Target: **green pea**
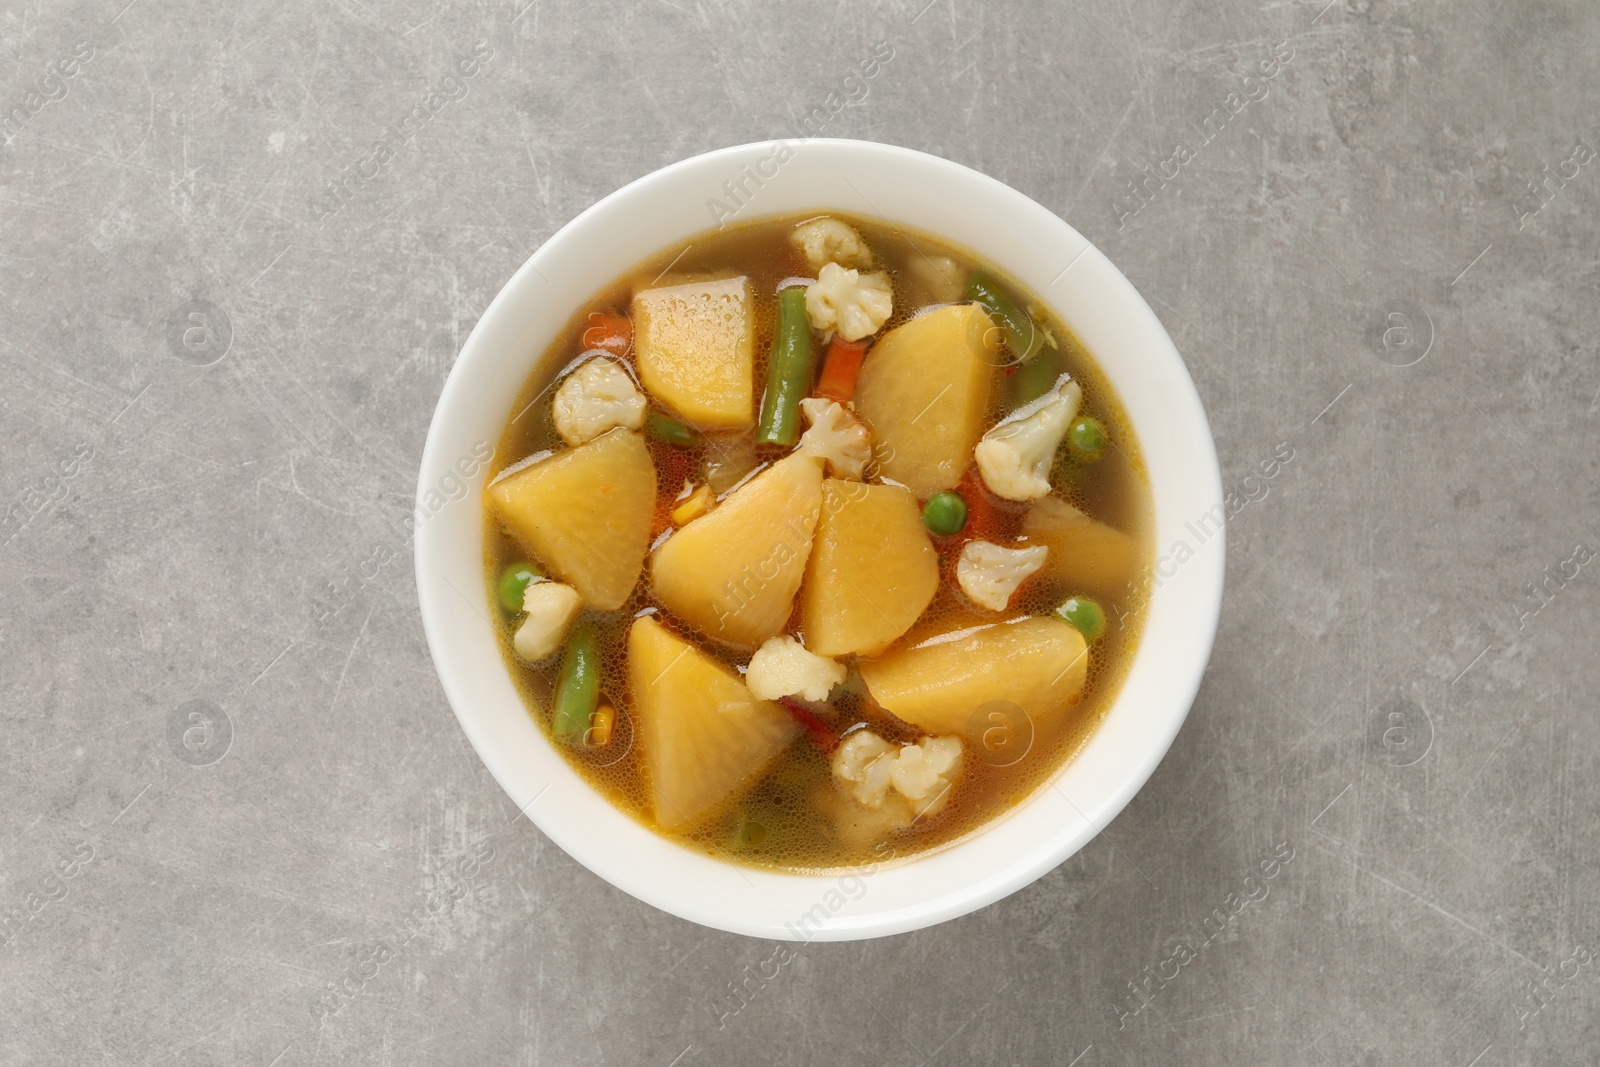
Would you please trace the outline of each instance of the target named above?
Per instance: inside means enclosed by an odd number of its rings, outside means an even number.
[[[943,491],[931,497],[925,506],[923,513],[924,525],[933,533],[943,536],[949,536],[959,533],[965,526],[968,515],[968,507],[964,500],[958,493],[951,491]]]
[[[747,816],[741,816],[740,821],[732,837],[731,846],[734,851],[742,851],[760,846],[767,839],[767,829],[762,823],[754,821]]]
[[[502,608],[509,613],[516,614],[523,612],[523,597],[528,586],[544,576],[534,564],[523,561],[510,564],[504,569],[497,583],[497,598]]]
[[[1091,416],[1083,416],[1074,421],[1068,431],[1067,442],[1069,451],[1087,461],[1094,461],[1101,457],[1109,443],[1109,436],[1104,425],[1097,419]]]
[[[1104,612],[1096,601],[1087,597],[1076,596],[1067,600],[1055,610],[1055,615],[1082,633],[1086,641],[1093,643],[1101,639],[1106,632],[1107,622]]]

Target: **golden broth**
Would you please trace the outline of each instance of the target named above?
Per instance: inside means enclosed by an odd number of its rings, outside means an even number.
[[[843,868],[883,859],[886,840],[899,858],[956,842],[1017,805],[1052,777],[1085,742],[1112,701],[1139,642],[1147,583],[1134,581],[1116,598],[1100,598],[1109,624],[1105,638],[1090,647],[1089,677],[1082,701],[1050,722],[973,723],[960,778],[944,810],[884,837],[849,841],[835,833],[829,762],[802,731],[749,793],[693,833],[667,834],[654,821],[625,678],[627,629],[638,612],[653,610],[671,616],[652,599],[647,566],[628,603],[616,612],[588,612],[598,628],[603,694],[618,710],[612,742],[594,750],[552,743],[592,786],[635,819],[690,848],[751,866],[802,871]],[[804,215],[763,219],[698,236],[650,256],[578,309],[531,373],[500,436],[491,469],[496,473],[536,451],[564,448],[552,425],[550,383],[584,351],[580,338],[591,311],[627,311],[633,293],[667,275],[748,275],[755,298],[757,401],[776,322],[776,288],[783,279],[812,273],[786,237]],[[885,332],[935,301],[917,263],[930,257],[949,257],[967,271],[981,267],[1002,281],[1054,337],[1067,369],[1084,391],[1080,411],[1098,417],[1110,431],[1112,447],[1071,486],[1054,492],[1090,516],[1137,538],[1146,570],[1151,557],[1149,484],[1125,413],[1093,359],[1065,324],[1043,312],[1043,305],[979,259],[932,237],[833,212],[865,235],[894,280],[896,306]],[[961,538],[930,537],[941,558],[940,590],[917,623],[891,649],[944,630],[1023,615],[1046,615],[1074,590],[1027,582],[1003,616],[976,612],[952,587],[949,565]],[[560,658],[532,667],[513,651],[514,618],[498,613],[497,628],[503,657],[535,720],[549,733],[549,703]],[[855,672],[831,699],[840,734],[862,722],[890,742],[915,740],[920,732],[874,706]],[[647,438],[658,478],[657,529],[688,480],[703,481],[704,446],[686,449]],[[490,602],[503,567],[528,557],[490,512],[483,555]],[[1006,367],[997,367],[987,426],[1004,416]],[[749,658],[699,640],[696,646],[736,670]],[[747,818],[765,827],[764,840],[735,843],[736,827]],[[1024,506],[1004,504],[1013,533]],[[762,459],[776,459],[790,450],[760,448]],[[799,600],[788,633],[798,631]]]

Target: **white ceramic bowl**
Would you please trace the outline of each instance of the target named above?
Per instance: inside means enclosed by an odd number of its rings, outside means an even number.
[[[1179,354],[1151,309],[1108,259],[1054,214],[1010,187],[953,162],[902,148],[845,139],[746,144],[697,156],[643,177],[589,208],[548,240],[510,279],[475,326],[445,384],[426,442],[419,481],[416,563],[422,621],[445,693],[478,754],[513,801],[557,844],[599,876],[648,904],[707,926],[764,938],[844,940],[910,931],[976,910],[1034,881],[1085,845],[1122,809],[1153,772],[1188,713],[1210,652],[1219,615],[1224,569],[1219,466],[1201,403]],[[1143,450],[1153,489],[1157,576],[1140,650],[1101,728],[1050,785],[976,834],[940,852],[851,874],[803,876],[737,868],[674,844],[633,821],[592,790],[562,758],[529,716],[500,657],[482,572],[482,490],[489,472],[476,457],[497,438],[534,363],[577,308],[642,258],[719,224],[778,214],[829,209],[886,219],[939,236],[999,266],[1052,305],[1092,352],[1121,398]]]

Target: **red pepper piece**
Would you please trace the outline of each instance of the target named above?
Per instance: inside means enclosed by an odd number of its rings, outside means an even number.
[[[839,739],[832,729],[794,697],[784,696],[779,701],[799,724],[803,726],[818,749],[825,754],[830,754],[838,747]]]

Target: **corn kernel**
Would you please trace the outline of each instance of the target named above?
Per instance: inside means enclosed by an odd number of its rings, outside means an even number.
[[[675,526],[682,526],[709,511],[713,500],[713,495],[709,485],[701,485],[693,491],[689,497],[672,510],[671,517]]]
[[[615,722],[616,712],[611,703],[601,702],[596,708],[591,718],[589,729],[585,731],[583,742],[587,748],[600,748],[609,743]]]

